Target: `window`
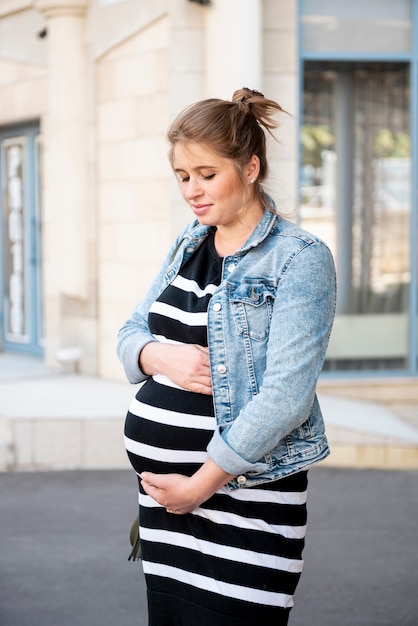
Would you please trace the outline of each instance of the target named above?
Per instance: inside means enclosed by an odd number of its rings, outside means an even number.
[[[0,322],[1,334],[0,341],[2,349],[36,355],[43,354],[41,261],[41,220],[39,178],[41,168],[39,129],[37,125],[0,129],[0,181],[3,192],[0,198]]]
[[[410,272],[411,158],[409,107],[409,67],[407,63],[307,61],[304,66],[304,77],[301,174],[301,222],[304,227],[321,236],[332,248],[336,260],[339,286],[338,293],[337,316],[329,348],[326,370],[348,370],[405,369],[408,361],[408,323]]]

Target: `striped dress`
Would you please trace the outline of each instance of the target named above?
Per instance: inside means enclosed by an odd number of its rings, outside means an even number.
[[[185,515],[172,515],[139,488],[142,560],[147,585],[149,626],[279,626],[287,624],[294,594],[303,566],[302,553],[306,528],[306,504],[307,472],[300,472],[287,478],[254,488],[246,488],[230,491],[225,487],[192,512]],[[125,426],[125,443],[128,455],[136,472],[177,473],[192,475],[207,458],[206,449],[215,428],[213,397],[181,389],[164,376],[158,375],[148,379],[140,388],[128,411]],[[222,259],[217,255],[211,235],[182,268],[180,273],[149,309],[149,326],[154,336],[159,342],[177,343],[192,343],[207,346],[207,310],[210,299],[221,279]]]

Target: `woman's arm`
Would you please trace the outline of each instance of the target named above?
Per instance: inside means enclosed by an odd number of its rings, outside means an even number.
[[[226,471],[236,475],[247,472],[259,472],[268,469],[262,461],[267,453],[276,447],[283,438],[306,421],[313,406],[317,381],[323,365],[335,312],[336,291],[334,263],[329,249],[319,242],[313,242],[295,255],[280,278],[273,308],[266,354],[266,364],[261,385],[257,394],[247,403],[234,420],[218,428],[208,446],[208,453],[215,462]],[[229,363],[229,374],[231,382],[236,375],[237,363]]]
[[[167,509],[170,512],[174,512],[178,514],[184,514],[192,511],[207,500],[223,486],[233,478],[233,475],[229,474],[216,465],[213,460],[209,458],[194,475],[190,477],[178,474],[167,474],[161,475],[148,472],[142,472],[141,477],[141,483],[146,493]]]
[[[117,354],[124,368],[126,376],[129,382],[135,384],[143,381],[147,379],[148,375],[141,370],[139,364],[139,356],[144,347],[149,343],[155,340],[149,329],[148,322],[148,315],[151,305],[161,293],[166,275],[167,269],[174,260],[181,247],[181,243],[185,238],[185,234],[190,231],[194,223],[189,224],[172,245],[159,271],[145,296],[134,309],[130,317],[119,330],[117,338]]]

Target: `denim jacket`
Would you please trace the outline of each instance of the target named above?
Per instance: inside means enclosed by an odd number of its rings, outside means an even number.
[[[335,312],[336,290],[334,263],[329,249],[323,242],[294,224],[266,210],[264,215],[247,241],[237,252],[224,258],[221,283],[211,298],[208,310],[208,340],[215,412],[217,427],[207,449],[208,453],[218,466],[235,477],[228,485],[229,489],[253,486],[275,480],[306,468],[330,454],[323,419],[315,392],[317,380],[322,368]],[[148,327],[148,312],[151,304],[175,277],[181,266],[193,253],[212,229],[195,221],[178,237],[147,294],[120,330],[118,336],[118,354],[130,383],[139,383],[148,377],[138,368],[138,356],[142,348],[154,339]]]

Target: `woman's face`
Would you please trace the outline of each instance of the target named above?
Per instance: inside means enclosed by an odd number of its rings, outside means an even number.
[[[258,158],[254,156],[244,168],[244,186],[233,161],[220,156],[215,152],[204,145],[192,142],[181,142],[174,145],[173,156],[173,167],[177,177],[182,195],[201,224],[233,228],[237,224],[247,223],[249,217],[259,219],[261,210],[259,202],[254,197],[251,180],[257,178],[259,165]]]

